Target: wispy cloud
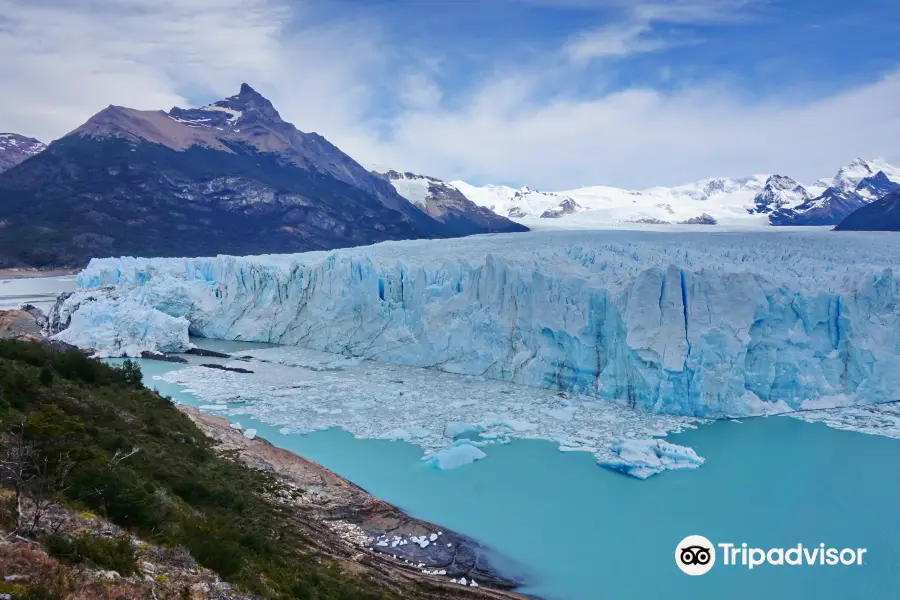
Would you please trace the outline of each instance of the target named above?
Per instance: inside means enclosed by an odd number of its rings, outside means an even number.
[[[627,2],[615,0],[535,0],[543,3],[582,8],[604,9],[606,23],[596,28],[582,31],[572,36],[564,49],[567,56],[574,61],[583,62],[593,59],[612,59],[661,50],[677,45],[693,43],[693,39],[665,37],[655,29],[660,24],[694,25],[727,22],[746,18],[748,9],[762,4],[761,0],[675,0],[651,2]]]
[[[661,50],[669,46],[671,42],[659,38],[649,37],[651,29],[650,23],[634,23],[605,26],[591,31],[581,32],[575,35],[565,47],[565,51],[569,58],[576,61],[584,61],[597,58],[622,57],[636,54]]]

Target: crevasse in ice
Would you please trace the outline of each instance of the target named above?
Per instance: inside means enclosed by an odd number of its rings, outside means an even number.
[[[366,247],[289,255],[171,259],[95,259],[78,277],[78,291],[57,309],[57,320],[72,322],[62,334],[67,341],[108,354],[159,344],[159,350],[173,350],[172,319],[144,319],[148,310],[178,320],[192,335],[294,345],[351,356],[582,393],[657,412],[708,417],[784,412],[823,397],[841,397],[844,404],[895,401],[900,387],[900,317],[898,286],[891,269],[900,263],[900,245],[877,234],[847,234],[821,231],[724,233],[604,231],[481,236],[454,240],[391,242]],[[105,340],[95,326],[109,319],[137,319],[136,314],[148,324]],[[119,338],[126,334],[137,338],[130,343]],[[102,300],[102,311],[90,306]]]

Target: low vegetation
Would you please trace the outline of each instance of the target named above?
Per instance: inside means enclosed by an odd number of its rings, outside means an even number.
[[[0,472],[4,489],[0,527],[25,539],[37,539],[60,564],[87,564],[124,575],[138,571],[129,536],[60,535],[51,506],[61,501],[75,511],[94,513],[144,540],[164,548],[187,549],[198,564],[213,570],[244,592],[264,598],[333,599],[371,599],[383,597],[376,586],[359,574],[350,574],[301,533],[291,509],[270,499],[281,485],[265,473],[245,468],[232,457],[215,452],[209,440],[166,399],[142,386],[137,365],[114,368],[74,352],[59,352],[34,343],[0,340]]]

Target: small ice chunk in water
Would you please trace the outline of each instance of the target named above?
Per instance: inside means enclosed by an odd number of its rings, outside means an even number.
[[[243,436],[251,440],[255,438],[257,433],[257,430],[252,428],[245,431],[244,430]]]
[[[472,444],[466,443],[458,443],[445,448],[425,460],[428,464],[442,470],[447,470],[470,464],[487,456],[484,452]]]
[[[233,422],[228,425],[233,429],[240,430],[242,429],[241,423],[237,421]]]
[[[632,476],[641,479],[645,479],[662,471],[686,468],[697,468],[704,463],[705,459],[697,455],[692,448],[673,444],[660,439],[649,439],[641,440],[628,439],[619,441],[611,447],[617,457],[611,459],[598,461],[600,465]]]

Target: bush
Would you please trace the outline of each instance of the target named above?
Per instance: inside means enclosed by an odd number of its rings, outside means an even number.
[[[134,548],[129,536],[118,536],[111,538],[84,533],[74,538],[70,538],[60,535],[50,535],[43,541],[49,555],[64,563],[71,564],[89,563],[101,569],[115,571],[123,576],[135,575],[138,570]]]
[[[121,367],[124,380],[127,384],[138,388],[142,387],[143,378],[141,369],[138,363],[129,359],[125,359]]]

